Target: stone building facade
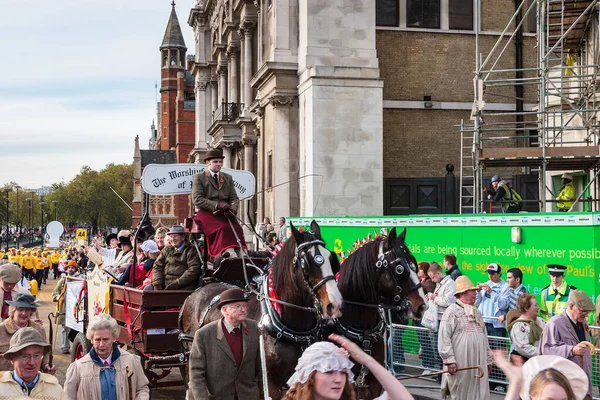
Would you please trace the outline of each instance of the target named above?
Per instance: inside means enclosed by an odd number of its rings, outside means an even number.
[[[201,162],[204,146],[223,149],[226,166],[251,170],[257,179],[256,203],[246,204],[259,220],[266,216],[273,218],[292,215],[380,215],[383,211],[383,142],[383,87],[376,50],[375,2],[349,2],[342,0],[319,2],[291,0],[199,0],[187,20],[194,30],[197,45],[193,69],[196,91],[196,148],[193,152],[194,161]]]

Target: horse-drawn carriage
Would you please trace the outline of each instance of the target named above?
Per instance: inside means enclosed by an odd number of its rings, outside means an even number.
[[[160,381],[167,376],[172,368],[180,368],[184,380],[188,374],[186,364],[195,332],[204,325],[222,317],[216,306],[220,294],[235,282],[249,294],[247,317],[258,321],[262,332],[263,380],[271,398],[278,399],[283,395],[287,381],[304,349],[315,341],[326,340],[329,332],[337,332],[358,343],[383,364],[385,357],[385,329],[390,320],[385,316],[397,312],[404,314],[410,311],[418,317],[425,310],[424,298],[416,273],[416,260],[411,255],[404,241],[405,232],[397,236],[394,228],[388,236],[378,236],[356,248],[345,260],[341,269],[338,255],[328,249],[321,236],[318,224],[314,222],[308,227],[297,228],[290,224],[291,235],[274,257],[262,261],[245,257],[225,259],[217,270],[207,273],[202,286],[194,291],[142,291],[110,284],[110,295],[104,305],[95,298],[87,310],[107,310],[121,325],[120,342],[141,356],[144,368],[154,387],[181,383],[181,381]],[[356,373],[361,383],[373,398],[381,389],[364,368]],[[201,233],[191,224],[185,227],[195,243]],[[90,347],[88,343],[73,351],[77,356]],[[206,267],[207,254],[198,248]]]

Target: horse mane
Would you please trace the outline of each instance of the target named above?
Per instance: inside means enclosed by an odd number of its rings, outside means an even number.
[[[375,266],[379,244],[379,240],[375,240],[365,244],[355,251],[351,253],[343,263],[341,267],[338,283],[338,287],[344,299],[361,299],[361,302],[372,304],[379,303],[377,286],[378,282],[378,276]]]

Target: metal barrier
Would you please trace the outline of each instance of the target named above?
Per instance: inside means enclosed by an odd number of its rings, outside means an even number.
[[[389,332],[388,362],[390,370],[397,376],[402,375],[416,375],[420,371],[424,373],[441,371],[443,367],[437,348],[437,332],[418,326],[392,324]],[[490,390],[500,393],[504,393],[508,382],[506,377],[501,370],[494,366],[489,376]],[[600,400],[600,378],[600,362],[598,356],[599,350],[597,349],[595,354],[592,358],[592,374],[593,400]],[[510,338],[489,336],[488,341],[491,349],[506,349],[510,354]],[[600,329],[600,327],[590,326],[591,329]]]

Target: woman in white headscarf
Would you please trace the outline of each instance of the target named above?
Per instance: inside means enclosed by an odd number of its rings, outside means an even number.
[[[385,390],[384,394],[376,399],[383,400],[413,400],[412,396],[400,382],[388,371],[374,359],[359,348],[356,344],[344,337],[333,334],[328,338],[341,345],[342,349],[329,342],[317,342],[306,349],[299,360],[294,373],[287,383],[290,387],[283,400],[325,399],[330,400],[353,400],[357,398],[352,384],[354,376],[351,370],[354,365],[349,359],[349,355],[357,362],[366,366],[369,370],[378,380]]]

